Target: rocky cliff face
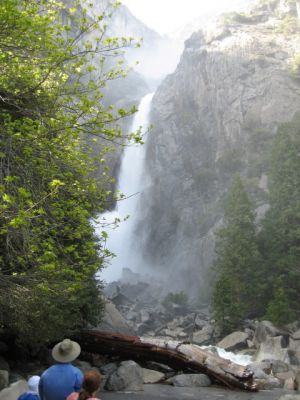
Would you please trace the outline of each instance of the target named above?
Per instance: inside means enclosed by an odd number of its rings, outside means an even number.
[[[146,262],[149,268],[166,272],[171,290],[188,289],[193,295],[208,296],[214,250],[214,232],[221,222],[223,210],[223,198],[235,173],[240,173],[244,178],[250,193],[256,202],[258,215],[266,208],[267,179],[266,174],[266,153],[279,123],[291,120],[296,111],[300,110],[300,80],[290,72],[296,55],[300,53],[300,44],[296,8],[284,8],[282,1],[270,1],[268,5],[258,6],[248,14],[233,13],[225,16],[210,31],[194,33],[185,43],[185,49],[175,73],[167,77],[156,92],[153,102],[151,119],[154,126],[147,144],[147,170],[148,188],[142,196],[142,214],[137,230]]]

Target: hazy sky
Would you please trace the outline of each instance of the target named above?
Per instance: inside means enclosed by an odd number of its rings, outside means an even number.
[[[197,17],[204,14],[205,15],[214,12],[220,12],[232,9],[238,9],[240,4],[246,4],[250,0],[121,0],[131,11],[134,15],[145,23],[151,28],[162,34],[171,32],[184,25],[188,22]]]

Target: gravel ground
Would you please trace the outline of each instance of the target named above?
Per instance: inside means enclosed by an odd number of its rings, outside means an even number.
[[[161,385],[157,384],[155,385],[144,385],[144,391],[138,392],[105,392],[101,393],[101,400],[118,400],[122,399],[139,400],[155,400],[159,399],[180,400],[192,399],[203,400],[278,400],[282,394],[288,393],[293,394],[298,394],[300,393],[280,390],[273,390],[267,391],[267,390],[256,392],[249,392],[232,390],[217,387],[190,388],[176,387],[166,385]]]

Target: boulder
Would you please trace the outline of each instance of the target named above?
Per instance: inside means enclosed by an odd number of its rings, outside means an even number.
[[[300,352],[300,340],[295,338],[295,337],[293,334],[290,338],[289,343],[289,349],[293,350],[297,352]]]
[[[270,375],[271,373],[272,364],[270,360],[265,360],[259,362],[257,361],[253,362],[248,365],[250,370],[254,371],[259,370],[263,371],[265,374]]]
[[[106,331],[117,333],[121,333],[125,334],[134,335],[135,333],[132,327],[129,326],[129,325],[113,303],[111,301],[107,300],[105,304],[105,312],[104,317],[101,324],[95,329],[99,330]]]
[[[201,345],[205,345],[210,343],[211,341],[212,336],[213,332],[213,327],[210,325],[205,325],[203,328],[203,329],[193,332],[192,339],[193,343]]]
[[[277,373],[275,374],[276,378],[280,379],[280,380],[283,384],[284,387],[289,386],[291,386],[291,389],[294,389],[294,385],[295,373],[292,371],[286,371],[288,372],[283,372]],[[291,382],[292,382],[292,384],[288,383]],[[288,382],[287,384],[285,383]]]
[[[203,374],[180,374],[182,375],[177,375],[167,380],[167,383],[174,385],[172,386],[185,387],[206,387],[211,385],[211,381],[209,377],[207,375]]]
[[[217,345],[217,346],[222,348],[226,350],[227,351],[233,351],[242,349],[247,348],[247,341],[249,338],[249,334],[244,332],[240,332],[238,331],[232,333],[221,340]]]
[[[279,373],[287,372],[291,370],[290,365],[280,360],[275,360],[271,362],[271,366],[272,372],[275,376],[276,375]]]
[[[9,383],[9,374],[7,370],[0,370],[0,390],[1,390],[7,387]]]
[[[16,382],[15,382],[8,387],[2,390],[1,389],[0,396],[1,400],[16,400],[20,395],[28,390],[28,386],[26,381],[24,380],[20,380]]]
[[[278,400],[300,400],[300,395],[289,394],[285,394],[285,395],[280,396]]]
[[[297,371],[295,375],[294,384],[294,389],[298,391],[299,393],[300,391],[300,371]]]
[[[146,384],[152,384],[157,383],[165,379],[165,375],[161,372],[144,368],[142,369],[143,373],[143,383]]]
[[[283,383],[278,378],[270,376],[269,376],[265,379],[255,379],[255,381],[257,385],[257,389],[260,390],[270,390],[274,389],[281,388],[283,387]]]
[[[289,378],[284,381],[284,385],[283,388],[287,390],[294,390],[295,388],[295,383],[293,378]]]
[[[0,370],[5,370],[9,372],[10,370],[9,364],[8,363],[4,358],[0,356]]]
[[[299,329],[290,336],[295,340],[300,341],[300,329]]]
[[[101,368],[100,366],[100,371],[102,375],[108,376],[110,375],[118,369],[118,365],[115,363],[109,363],[105,365],[104,364]]]
[[[131,361],[125,361],[121,362],[119,368],[110,375],[107,380],[105,385],[105,389],[111,391],[129,390],[132,391],[139,391],[143,390],[143,371],[141,367],[135,362],[130,360]]]
[[[254,334],[253,341],[254,345],[258,348],[260,344],[266,341],[268,337],[270,337],[281,336],[285,343],[286,344],[287,344],[289,335],[288,334],[288,333],[276,327],[272,322],[268,321],[260,321],[257,326]]]
[[[254,356],[254,360],[256,361],[271,360],[279,360],[283,361],[287,360],[288,356],[288,354],[287,349],[282,347],[282,344],[283,340],[282,336],[278,336],[276,337],[268,337],[265,341],[261,343],[255,355]]]

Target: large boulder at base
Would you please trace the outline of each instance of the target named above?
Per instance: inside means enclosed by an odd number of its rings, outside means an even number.
[[[122,361],[118,369],[109,376],[106,382],[105,387],[106,390],[113,391],[127,390],[134,391],[139,391],[143,390],[143,371],[141,367],[135,362],[130,360],[131,361]]]
[[[244,349],[248,347],[247,342],[249,338],[249,334],[244,332],[237,331],[232,333],[224,338],[218,343],[217,342],[217,346],[222,348],[226,350],[227,351],[232,351]]]
[[[142,369],[143,373],[143,383],[146,384],[152,384],[157,383],[165,379],[165,375],[161,372],[144,368]]]
[[[168,379],[166,382],[173,385],[173,386],[184,387],[206,387],[211,385],[211,381],[209,377],[207,375],[203,374],[180,374]]]
[[[26,381],[24,380],[20,380],[16,382],[15,382],[8,387],[0,391],[0,399],[3,400],[16,400],[20,395],[28,390],[28,386]]]
[[[101,324],[95,329],[99,330],[106,331],[131,335],[135,335],[135,331],[129,325],[113,303],[107,300],[106,299],[105,308],[105,312],[104,317]]]
[[[276,337],[268,337],[265,341],[261,343],[255,355],[254,356],[254,360],[256,361],[271,360],[275,360],[288,361],[288,349],[284,348],[283,348],[282,344],[283,340],[282,336],[278,336]]]
[[[282,395],[278,400],[300,400],[300,395],[294,394],[296,395],[292,394],[284,394],[286,395]]]

